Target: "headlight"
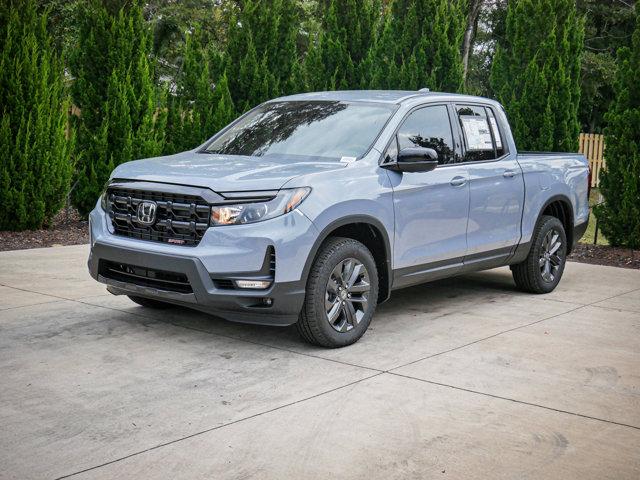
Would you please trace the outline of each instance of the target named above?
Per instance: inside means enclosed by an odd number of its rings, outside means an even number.
[[[105,187],[102,192],[100,197],[100,201],[102,210],[106,212],[107,210],[107,191],[106,187]]]
[[[108,196],[107,191],[110,183],[109,179],[104,185],[100,195],[100,203],[102,210],[106,212],[107,211],[108,203]]]
[[[308,186],[300,188],[280,190],[276,196],[270,200],[261,202],[218,205],[212,206],[211,213],[212,225],[232,225],[253,223],[270,219],[287,213],[295,209],[304,200],[311,190]]]

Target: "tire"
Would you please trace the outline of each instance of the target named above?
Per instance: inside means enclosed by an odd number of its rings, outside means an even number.
[[[566,234],[562,223],[558,218],[550,216],[543,216],[538,223],[533,235],[531,248],[527,257],[522,263],[511,266],[512,274],[517,287],[526,292],[539,294],[548,293],[554,290],[558,284],[562,276],[566,262],[567,246]],[[556,246],[559,240],[561,246]]]
[[[312,344],[329,348],[339,348],[355,343],[366,331],[374,314],[378,297],[378,275],[374,259],[370,251],[361,242],[347,238],[335,237],[327,240],[320,249],[311,268],[307,282],[305,301],[296,328],[303,339]]]
[[[135,303],[143,307],[154,309],[167,309],[172,308],[172,305],[168,303],[156,300],[143,297],[128,295],[129,299]]]

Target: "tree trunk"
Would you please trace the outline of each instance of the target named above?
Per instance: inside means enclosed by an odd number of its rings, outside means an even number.
[[[463,62],[463,81],[466,86],[467,79],[469,60],[477,27],[477,23],[481,8],[485,0],[470,0],[466,26],[463,39],[463,48],[462,52]]]

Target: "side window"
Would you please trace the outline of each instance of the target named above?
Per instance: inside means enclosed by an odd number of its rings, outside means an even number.
[[[454,152],[454,145],[453,138],[447,106],[440,105],[422,108],[411,113],[405,120],[398,132],[397,137],[398,147],[400,150],[411,147],[422,147],[434,149],[438,154],[438,164],[447,164],[456,162],[456,156]]]
[[[497,158],[497,155],[486,109],[480,106],[462,105],[457,105],[456,108],[460,125],[464,138],[466,150],[464,162],[491,160]]]

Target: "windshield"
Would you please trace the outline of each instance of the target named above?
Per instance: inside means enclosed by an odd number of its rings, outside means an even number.
[[[334,101],[291,101],[264,104],[251,112],[207,146],[206,151],[210,153],[233,155],[260,156],[276,155],[310,157],[335,160],[360,157],[366,153],[393,112],[393,107],[381,104],[349,103]]]

